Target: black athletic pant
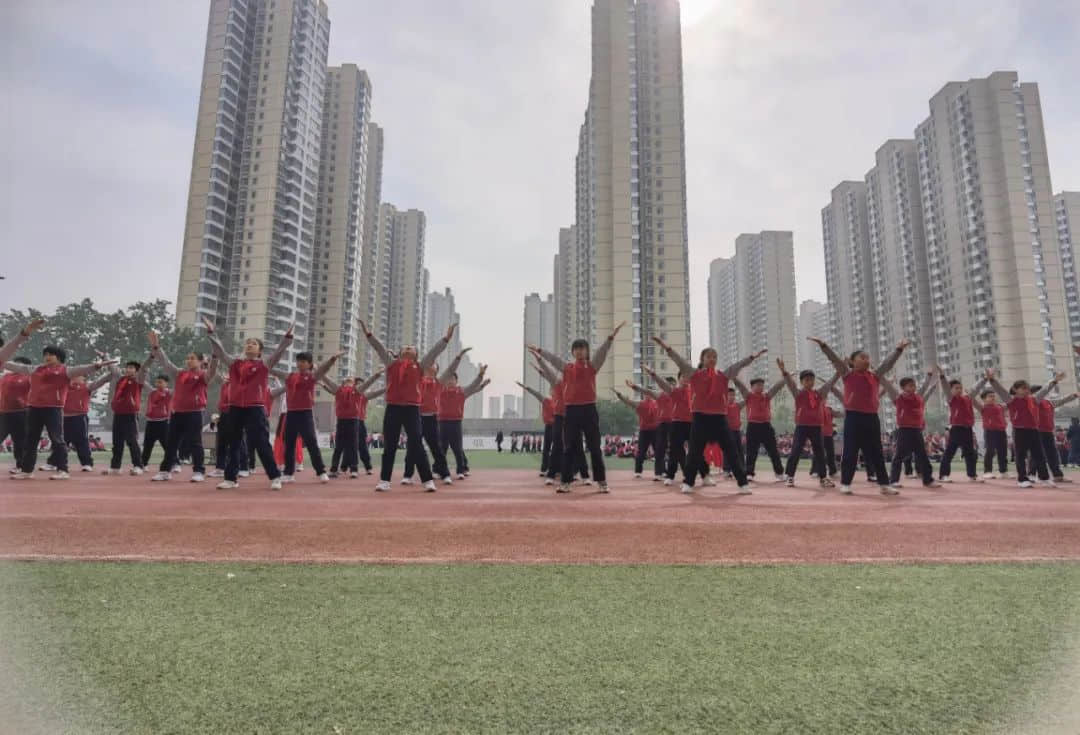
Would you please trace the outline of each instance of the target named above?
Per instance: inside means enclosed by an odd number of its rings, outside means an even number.
[[[141,466],[145,467],[148,466],[151,453],[155,443],[160,443],[163,451],[167,455],[169,428],[169,420],[147,420],[144,431],[144,438],[141,456]],[[171,471],[171,466],[167,469],[161,471]]]
[[[551,479],[561,478],[562,469],[567,452],[564,437],[565,416],[555,415],[552,427],[552,437],[549,455],[547,477]],[[578,464],[578,473],[582,479],[588,479],[589,475],[587,464],[583,453],[579,452],[576,460]]]
[[[668,448],[668,457],[666,477],[671,480],[675,478],[677,470],[686,473],[686,444],[690,438],[691,423],[682,421],[672,421],[670,425]]]
[[[412,457],[412,462],[418,470],[421,481],[425,483],[432,479],[431,465],[421,443],[423,439],[419,406],[413,405],[388,404],[385,411],[383,428],[384,444],[380,476],[381,481],[390,481],[400,438],[401,431],[404,429],[406,436],[406,464]]]
[[[707,465],[704,455],[705,446],[712,441],[718,443],[725,457],[730,454],[732,458],[732,471],[740,487],[747,484],[741,453],[728,426],[726,414],[709,414],[694,412],[689,437],[689,445],[684,472],[684,483],[692,487],[701,467]]]
[[[1015,456],[1019,483],[1029,480],[1027,463],[1030,455],[1030,460],[1039,479],[1045,481],[1050,477],[1048,470],[1040,433],[1037,429],[1014,428],[1013,433]]]
[[[230,457],[234,449],[230,443],[232,432],[233,418],[231,414],[231,409],[225,409],[224,413],[220,414],[215,441],[215,464],[217,469],[222,470],[226,469]],[[249,454],[246,441],[241,430],[240,437],[240,446],[236,450],[241,463],[240,470],[254,469],[253,463],[248,463]]]
[[[318,444],[313,412],[310,408],[305,410],[287,411],[285,418],[284,437],[285,457],[285,465],[284,474],[290,476],[294,475],[296,464],[296,453],[295,448],[297,437],[301,438],[316,476],[324,474],[326,470],[321,451]]]
[[[837,471],[835,451],[835,441],[833,433],[823,437],[823,447],[827,472],[830,477],[836,475]],[[821,475],[819,470],[819,477]]]
[[[367,441],[368,435],[366,424],[364,419],[357,419],[358,423],[357,428],[357,454],[366,471],[370,472],[372,468],[372,463]]]
[[[1008,451],[1008,440],[1006,431],[1002,429],[984,429],[984,445],[985,449],[984,460],[984,472],[988,474],[992,472],[993,462],[996,454],[1000,474],[1007,473]]]
[[[159,472],[168,472],[179,463],[180,448],[185,446],[189,448],[193,462],[193,473],[203,474],[205,470],[205,459],[202,441],[202,423],[203,417],[201,411],[174,412],[169,420],[168,437],[165,456],[159,467]]]
[[[123,452],[126,445],[129,450],[132,464],[136,467],[143,467],[142,458],[137,435],[137,416],[133,414],[114,414],[112,425],[112,456],[110,466],[112,470],[119,470],[122,465]]]
[[[951,462],[958,449],[961,451],[966,467],[968,478],[977,479],[977,457],[974,438],[973,428],[966,426],[953,426],[949,429],[947,442],[940,466],[939,475],[943,478],[949,477],[951,472]]]
[[[0,414],[0,445],[10,436],[12,441],[13,454],[17,467],[25,450],[25,438],[27,426],[27,409]]]
[[[885,466],[881,441],[881,428],[878,414],[847,410],[844,417],[843,446],[843,454],[841,460],[841,485],[848,486],[853,482],[860,450],[868,470],[872,471],[876,480],[879,485],[886,485],[888,481],[888,474]]]
[[[648,450],[651,446],[656,452],[657,434],[657,429],[639,429],[637,451],[635,457],[635,474],[641,474],[643,469]]]
[[[1052,477],[1059,480],[1065,476],[1061,466],[1060,455],[1056,445],[1055,436],[1053,432],[1040,432],[1040,436],[1044,454],[1049,471]]]
[[[447,451],[451,451],[455,459],[457,474],[462,475],[469,470],[463,447],[463,432],[461,420],[447,420],[439,422],[439,439],[441,448],[445,457]]]
[[[66,445],[75,449],[81,466],[93,467],[92,455],[89,444],[88,425],[88,415],[84,415],[65,416],[63,420],[63,432]],[[55,461],[57,448],[53,447],[48,461],[50,465],[57,466]]]
[[[793,435],[791,449],[787,463],[785,473],[789,478],[794,476],[806,442],[810,442],[812,454],[812,467],[824,465],[825,459],[821,434],[822,426],[797,425]]]
[[[431,465],[433,474],[441,478],[450,476],[445,453],[440,442],[437,415],[421,415],[421,431],[423,440],[431,453],[432,461]],[[406,456],[404,477],[411,478],[414,472],[414,466],[407,452]]]
[[[890,482],[895,485],[900,479],[901,465],[906,458],[913,457],[916,469],[922,476],[923,485],[930,485],[933,481],[933,469],[926,451],[924,437],[921,429],[906,427],[898,427],[896,431],[896,449],[891,466]]]
[[[742,456],[744,451],[741,429],[729,429],[731,434],[739,455]],[[725,473],[731,473],[732,471],[731,457],[726,453],[723,454],[723,466],[722,468]]]
[[[30,407],[26,412],[27,420],[24,451],[18,466],[25,473],[32,473],[36,466],[38,451],[42,430],[45,430],[52,446],[56,451],[53,457],[53,466],[60,471],[68,471],[67,450],[63,433],[63,409],[59,407]]]
[[[542,474],[547,474],[549,467],[552,442],[553,424],[545,424],[542,448],[541,466],[540,470]]]
[[[339,467],[345,472],[358,472],[358,444],[356,438],[359,420],[355,418],[339,418],[336,423],[335,438],[335,444],[330,468],[331,472],[337,472]]]
[[[606,474],[601,443],[598,412],[595,404],[567,405],[563,428],[564,454],[561,473],[562,484],[568,484],[573,480],[574,469],[585,462],[582,448],[583,436],[591,461],[593,476],[598,483],[605,483]]]
[[[756,463],[759,454],[760,448],[764,447],[773,467],[774,474],[778,476],[784,474],[774,429],[770,423],[766,422],[747,423],[746,444],[746,472],[749,477],[755,477]]]
[[[265,410],[263,406],[240,407],[234,406],[230,408],[229,435],[226,440],[230,448],[229,459],[225,471],[225,480],[236,482],[245,451],[256,453],[268,477],[272,480],[279,477],[280,473],[273,455],[273,450],[269,438],[269,427]],[[243,440],[244,436],[249,446],[245,447]],[[293,447],[288,447],[287,451],[295,451]]]
[[[658,425],[654,450],[655,458],[654,474],[657,478],[664,476],[667,462],[667,455],[669,451],[670,422],[663,422]]]

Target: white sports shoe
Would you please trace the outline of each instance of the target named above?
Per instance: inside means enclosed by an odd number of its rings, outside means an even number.
[[[884,485],[879,488],[880,493],[884,495],[898,495],[900,491],[893,487]]]
[[[694,494],[694,488],[684,483],[680,487],[681,492],[684,494]]]
[[[778,483],[782,483],[786,481],[787,477],[784,475],[775,475],[775,477],[774,482]],[[816,477],[813,474],[812,477]]]
[[[458,480],[464,480],[466,476],[464,473],[458,473],[457,476],[456,476]],[[546,476],[542,473],[541,472],[540,477],[544,477]]]
[[[225,480],[216,485],[216,489],[221,490],[234,489],[239,487],[238,482]]]
[[[38,470],[46,472],[52,472],[56,471],[56,467],[49,464],[43,464],[38,466]]]
[[[431,493],[432,492],[436,492],[436,488],[435,484],[433,480],[429,480],[428,482],[424,483],[424,488],[425,492]]]
[[[318,476],[319,481],[324,484],[329,483],[330,479],[329,475],[325,472]]]
[[[1002,472],[999,476],[1003,479],[1007,479],[1011,478],[1011,474],[1008,472]]]
[[[599,482],[598,487],[599,493],[604,494],[608,494],[610,491],[607,482]]]
[[[900,483],[898,482],[896,483],[891,483],[889,487],[896,489],[900,489],[904,486]]]
[[[563,483],[559,485],[556,491],[559,494],[567,494],[571,493],[572,486],[567,483]]]
[[[242,471],[238,471],[238,477],[245,478],[250,477],[251,473],[251,471],[247,470],[240,470]]]
[[[15,480],[29,480],[33,479],[33,473],[28,473],[19,471],[10,475],[10,479]]]
[[[447,485],[452,485],[453,483],[453,479],[452,477],[448,475],[442,479],[443,483]]]
[[[94,468],[90,465],[84,465],[80,468],[82,472],[92,472]]]
[[[282,489],[283,482],[281,476],[272,480],[270,484],[270,489],[273,491],[277,491]]]
[[[981,477],[977,476],[975,477],[970,477],[968,478],[969,482],[976,483],[982,483],[986,481]]]
[[[290,484],[294,483],[294,477],[291,475],[283,475],[280,477],[282,484]]]
[[[121,470],[117,469],[113,469],[109,468],[102,471],[102,475],[111,475],[115,476],[121,474]]]
[[[144,472],[143,468],[139,467],[133,467],[130,471],[131,476],[141,476]]]
[[[711,475],[707,475],[702,479],[702,483],[704,486],[715,487],[717,484]]]
[[[57,471],[56,473],[50,476],[49,480],[65,480],[70,479],[70,474],[66,471]]]
[[[1057,488],[1058,484],[1053,480],[1048,480],[1044,481],[1039,481],[1040,486],[1044,487],[1053,488]]]
[[[583,485],[587,486],[591,486],[595,483],[594,482],[591,478],[587,478],[582,481]]]
[[[1026,480],[1018,483],[1018,487],[1025,489],[1028,489],[1033,487],[1032,481],[1026,481]]]
[[[840,493],[847,495],[852,495],[853,491],[850,485],[840,485]]]
[[[375,488],[376,492],[387,492],[391,491],[391,484],[387,481],[380,481]]]
[[[663,479],[661,475],[654,475],[652,479],[653,482],[659,482]]]
[[[640,473],[636,473],[633,475],[634,479],[640,479],[642,478],[642,474]]]
[[[190,479],[190,482],[197,483],[204,482],[205,478],[203,474],[195,472],[197,473],[193,473]]]
[[[171,480],[171,474],[167,472],[158,472],[150,479],[154,482],[160,482],[167,481]]]
[[[546,478],[544,484],[546,486],[550,486],[555,484],[555,481],[551,478]]]
[[[207,475],[208,477],[217,478],[225,476],[223,470],[217,469],[212,469]]]
[[[673,484],[673,480],[669,478],[665,478],[663,481],[663,486],[667,487],[671,486]]]
[[[944,477],[940,477],[938,481],[942,483],[952,483],[953,481],[952,477],[950,476],[942,476]]]
[[[181,471],[181,465],[176,465],[171,468],[171,472],[175,474],[179,474]]]
[[[742,485],[744,486],[739,486],[738,491],[739,494],[746,495],[752,494],[752,488],[748,485]]]
[[[412,479],[408,477],[404,477],[400,482],[401,485],[410,485],[414,484]]]
[[[982,476],[982,480],[985,481],[991,479],[997,479],[998,475],[995,473],[987,473]]]

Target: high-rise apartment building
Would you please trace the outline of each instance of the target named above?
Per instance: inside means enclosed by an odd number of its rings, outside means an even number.
[[[447,287],[442,293],[432,292],[427,295],[426,304],[426,323],[421,351],[425,353],[433,346],[435,342],[441,339],[451,325],[460,325],[455,331],[453,337],[440,358],[440,365],[447,365],[459,353],[462,348],[460,324],[460,316],[456,310],[455,298],[451,289]]]
[[[493,418],[498,419],[503,417],[501,410],[501,396],[490,396],[488,400],[488,414],[487,418]]]
[[[341,350],[346,352],[336,365],[337,378],[357,375],[359,349],[365,342],[357,320],[366,314],[361,299],[361,267],[364,224],[369,120],[370,116],[372,88],[367,73],[350,63],[328,69],[322,128],[322,151],[316,216],[314,262],[308,330],[308,345],[317,355],[329,355]]]
[[[867,184],[861,181],[843,181],[832,190],[830,203],[822,209],[822,220],[830,326],[831,346],[842,353],[859,349],[866,350],[876,362],[878,355],[877,321],[867,207]]]
[[[795,326],[796,322],[793,238],[791,231],[764,231],[759,233],[739,235],[736,240],[736,252],[734,258],[713,260],[708,282],[710,333],[710,343],[718,352],[718,360],[721,368],[762,349],[768,349],[768,359],[758,360],[742,374],[747,377],[779,378],[779,372],[775,360],[781,357],[792,370],[796,361]]]
[[[399,211],[393,204],[383,203],[379,206],[373,247],[367,250],[373,254],[371,285],[375,294],[374,309],[367,326],[392,350],[405,345],[422,346],[425,326],[425,306],[427,296],[424,257],[426,218],[423,212],[414,209]],[[361,365],[371,358],[366,354],[362,356]],[[377,361],[371,362],[377,370]]]
[[[912,342],[897,368],[899,374],[918,376],[936,363],[937,357],[922,211],[922,206],[915,140],[888,140],[877,150],[875,165],[866,175],[868,225],[877,338],[877,355],[889,355],[899,341],[906,338]]]
[[[1076,246],[1080,238],[1080,191],[1063,191],[1054,197],[1055,217],[1063,274],[1071,340],[1074,345],[1080,344],[1080,286],[1077,275]],[[1080,357],[1073,353],[1074,366],[1080,376]]]
[[[996,367],[1007,380],[1022,378],[1042,382],[1056,370],[1068,368],[1067,390],[1075,387],[1064,267],[1060,249],[1038,87],[1033,83],[1019,83],[1016,72],[995,72],[986,78],[947,83],[930,101],[930,116],[915,129],[931,295],[938,360],[949,373],[972,380],[988,367]]]
[[[592,70],[588,103],[575,160],[576,211],[575,228],[565,236],[574,249],[563,270],[565,280],[556,289],[562,302],[569,302],[566,329],[570,340],[582,336],[595,345],[607,337],[618,323],[627,321],[596,380],[600,393],[607,394],[628,375],[640,380],[642,362],[667,373],[674,367],[651,341],[658,334],[682,354],[689,351],[689,298],[687,252],[686,193],[681,34],[679,4],[668,0],[595,0],[592,9]]]
[[[317,0],[211,0],[177,299],[177,320],[180,325],[198,325],[203,316],[216,322],[238,340],[252,335],[274,344],[293,322],[298,346],[309,345],[314,252],[329,28],[327,5]]]
[[[369,123],[367,133],[368,149],[362,237],[363,258],[361,263],[360,298],[362,317],[371,329],[376,323],[381,311],[382,287],[384,283],[380,281],[381,265],[384,261],[384,249],[377,236],[379,225],[379,211],[381,196],[384,138],[382,129],[376,123]],[[359,350],[360,373],[366,376],[378,369],[377,360],[365,342]]]
[[[558,328],[556,317],[556,303],[551,293],[543,300],[536,292],[525,296],[523,314],[523,333],[525,345],[536,345],[548,351],[560,354],[569,348],[558,349],[556,339]],[[536,371],[533,366],[533,359],[528,350],[523,347],[523,370],[521,382],[526,386],[546,395],[550,386]],[[541,416],[541,407],[538,401],[527,392],[523,392],[520,414],[521,418],[535,418]]]
[[[804,300],[800,306],[796,333],[798,370],[811,369],[825,380],[832,375],[834,368],[817,345],[809,341],[809,337],[830,340],[830,319],[828,305],[814,300]]]
[[[569,355],[569,345],[578,336],[576,317],[579,310],[576,268],[577,238],[577,226],[573,226],[566,228],[560,228],[558,250],[554,260],[554,283],[553,294],[555,305],[555,353],[561,355]]]
[[[506,394],[503,396],[502,415],[503,418],[517,418],[520,416],[517,403],[517,396],[510,394]]]

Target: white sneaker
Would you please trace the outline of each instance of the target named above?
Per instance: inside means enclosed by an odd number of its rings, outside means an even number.
[[[1003,479],[1010,479],[1012,475],[1008,472],[1004,472],[999,475]]]
[[[46,472],[56,472],[56,467],[49,464],[43,464],[38,466],[38,470]]]
[[[1039,483],[1041,487],[1053,488],[1057,488],[1058,484],[1053,480],[1048,480],[1044,481],[1040,481]]]
[[[898,482],[896,483],[891,483],[889,487],[896,489],[900,489],[904,486],[900,483]]]
[[[665,478],[663,481],[663,486],[667,487],[671,486],[673,484],[673,480],[669,478]]]
[[[200,483],[205,481],[205,476],[201,473],[196,473],[193,473],[189,481],[195,483]]]
[[[544,484],[546,486],[550,486],[555,484],[555,481],[551,478],[546,478]]]
[[[680,491],[684,494],[693,494],[694,488],[684,483],[680,486]]]
[[[812,472],[808,474],[811,479],[815,479],[818,477],[817,473],[813,472]],[[781,477],[783,476],[779,476],[777,477]]]
[[[206,473],[206,476],[212,478],[218,478],[224,476],[223,470],[217,469],[215,468]]]
[[[270,489],[273,491],[277,491],[281,490],[283,485],[282,479],[283,478],[279,477],[272,480],[270,484]]]
[[[13,475],[19,473],[20,471],[17,466],[15,466],[8,469],[9,475]]]
[[[282,475],[280,478],[282,484],[290,484],[294,483],[294,477],[291,475]]]
[[[642,474],[640,473],[636,473],[633,475],[634,479],[640,479],[642,478]]]
[[[70,474],[66,471],[57,471],[56,473],[50,476],[49,480],[65,480],[70,479]]]
[[[853,491],[850,485],[845,485],[841,484],[840,487],[840,493],[847,495],[852,495]]]
[[[375,488],[376,492],[387,492],[391,491],[391,484],[387,481],[380,481]]]
[[[787,487],[795,487],[795,482],[793,477],[785,477],[784,481]]]
[[[571,485],[567,483],[563,483],[557,488],[556,493],[561,494],[566,494],[571,493]]]
[[[707,475],[702,479],[702,483],[704,486],[715,487],[717,484],[711,475]]]
[[[246,478],[251,476],[251,471],[247,470],[240,470],[242,471],[238,471],[238,477],[242,478]]]
[[[239,487],[238,482],[225,480],[216,485],[216,489],[221,490],[234,489]]]
[[[117,469],[113,469],[109,468],[102,471],[102,475],[111,475],[115,476],[121,474],[121,470]]]
[[[150,479],[154,482],[160,482],[167,481],[171,480],[171,474],[167,472],[159,472]]]
[[[296,466],[295,471],[298,472],[303,472],[304,470],[304,465],[301,463]]]
[[[989,473],[982,476],[982,480],[984,481],[992,479],[997,479],[998,475],[995,473]]]
[[[329,483],[330,479],[329,475],[325,472],[324,472],[318,476],[318,478],[322,484]]]
[[[938,481],[942,483],[952,483],[953,479],[949,476],[942,476],[944,477],[940,477]]]
[[[80,468],[82,472],[92,472],[94,468],[93,467],[92,465],[84,465]]]
[[[738,488],[738,493],[743,495],[747,495],[752,494],[752,488],[748,485],[743,485]]]
[[[453,483],[453,478],[449,475],[445,477],[442,480],[445,485],[452,485]]]
[[[1018,483],[1018,488],[1028,489],[1033,487],[1033,483],[1030,481],[1023,481]]]
[[[410,485],[414,484],[412,479],[408,477],[404,477],[400,482],[401,485]]]
[[[654,475],[652,479],[653,482],[659,482],[663,479],[661,475]]]
[[[456,476],[458,480],[464,480],[466,476],[464,473],[458,473],[457,476]],[[545,474],[541,473],[539,477],[545,477]]]
[[[135,476],[141,476],[144,472],[143,468],[139,467],[133,467],[130,471],[130,475]]]
[[[359,476],[359,472],[350,472],[348,476],[349,476],[350,479],[357,479]]]
[[[171,468],[171,472],[174,474],[179,474],[181,471],[181,465],[176,465]]]
[[[587,486],[591,486],[595,483],[594,482],[591,478],[587,478],[582,481],[583,485]]]
[[[980,484],[986,481],[981,477],[977,476],[975,477],[970,477],[968,478],[969,482]]]
[[[10,479],[15,480],[29,480],[33,479],[33,473],[29,473],[18,471],[10,475]]]
[[[598,489],[599,493],[604,494],[608,494],[610,491],[607,482],[600,482],[598,485]]]
[[[879,487],[880,493],[884,495],[898,495],[900,491],[891,486],[886,486],[884,485]]]
[[[431,493],[432,492],[436,492],[436,488],[435,484],[433,480],[429,480],[428,482],[424,483],[424,488],[425,492]]]
[[[782,483],[786,481],[787,479],[788,478],[784,475],[776,475],[774,481],[774,482],[778,483]],[[816,477],[816,475],[811,475],[811,477]]]

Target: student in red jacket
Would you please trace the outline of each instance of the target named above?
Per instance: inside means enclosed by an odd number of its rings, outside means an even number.
[[[451,376],[455,375],[461,360],[471,348],[465,348],[453,359],[447,369],[440,374],[437,363],[428,367],[421,381],[421,429],[424,442],[431,454],[433,475],[442,479],[445,484],[453,484],[446,457],[446,454],[439,437],[439,416],[443,391]],[[407,454],[405,462],[404,475],[401,483],[406,485],[411,484],[414,471],[414,464]]]
[[[982,390],[978,399],[973,397],[974,408],[980,413],[984,431],[984,479],[1008,478],[1008,446],[1006,409],[1002,404],[998,402],[998,394],[992,389]],[[999,470],[998,474],[993,472],[993,463],[996,454]],[[986,382],[985,378],[977,385],[977,391]]]
[[[657,430],[659,423],[659,411],[656,400],[646,395],[641,401],[636,401],[627,397],[617,390],[612,389],[619,400],[633,410],[637,416],[639,429],[637,444],[637,450],[635,454],[634,478],[641,479],[645,460],[649,449],[653,448],[656,452],[656,444]],[[625,382],[631,389],[635,387],[631,380]]]
[[[88,432],[88,416],[92,395],[110,381],[109,373],[105,373],[89,384],[85,376],[78,376],[70,381],[64,408],[64,421],[63,428],[66,445],[75,449],[83,472],[93,471],[93,461]],[[55,466],[55,457],[50,454],[49,465]],[[53,447],[54,454],[57,448]]]
[[[148,390],[145,418],[144,440],[142,450],[142,466],[148,466],[152,451],[155,444],[160,444],[163,452],[167,453],[168,439],[168,432],[173,394],[169,387],[169,379],[167,375],[161,374],[155,377],[153,385],[148,382],[144,385]],[[153,479],[158,479],[156,474]]]
[[[1001,400],[1005,402],[1013,432],[1014,454],[1017,467],[1018,487],[1026,489],[1033,486],[1028,475],[1028,461],[1030,461],[1041,485],[1049,487],[1057,486],[1050,478],[1039,432],[1039,423],[1040,413],[1037,399],[1032,394],[1030,384],[1024,380],[1018,380],[1013,383],[1011,391],[1006,391],[998,381],[993,371],[988,369],[986,375],[988,381]]]
[[[795,487],[795,475],[805,444],[809,441],[812,453],[812,467],[824,467],[826,462],[822,436],[822,426],[825,416],[824,410],[829,394],[839,377],[838,373],[820,388],[815,389],[816,375],[812,370],[804,370],[800,372],[798,386],[782,360],[778,358],[777,363],[786,385],[793,397],[795,406],[795,428],[785,473],[787,487]],[[834,487],[832,480],[823,473],[818,478],[820,486],[824,488]]]
[[[918,387],[914,378],[908,377],[900,379],[900,391],[883,375],[879,375],[879,380],[882,387],[893,401],[896,409],[897,430],[896,435],[896,447],[891,465],[890,484],[894,490],[900,487],[900,475],[903,462],[908,456],[913,456],[916,469],[922,475],[923,485],[929,488],[942,487],[934,479],[933,469],[926,451],[926,444],[923,432],[925,428],[925,401],[935,388],[935,373],[931,370],[922,388]]]
[[[178,456],[181,445],[185,444],[190,449],[192,460],[192,482],[203,482],[205,477],[205,453],[202,441],[203,411],[207,407],[209,386],[220,378],[217,369],[217,358],[212,359],[207,367],[202,353],[192,352],[186,355],[184,369],[178,368],[161,348],[158,335],[151,331],[150,340],[154,358],[161,366],[165,374],[172,377],[175,385],[168,428],[165,454],[153,481],[169,481],[172,469],[179,464]],[[219,407],[219,412],[223,419],[227,411]],[[223,389],[222,394],[227,402],[227,390]],[[219,428],[218,437],[223,436]]]
[[[941,388],[949,407],[949,426],[947,443],[940,463],[939,476],[940,482],[951,482],[951,463],[956,451],[960,450],[964,459],[968,477],[971,482],[980,482],[977,470],[977,456],[974,435],[975,408],[972,394],[965,393],[962,382],[958,379],[949,380],[940,366],[934,366],[940,377]]]
[[[588,340],[578,339],[571,344],[572,361],[568,362],[551,353],[530,344],[529,350],[535,354],[539,354],[563,376],[563,400],[566,407],[566,416],[564,426],[564,441],[565,451],[559,493],[570,493],[575,468],[577,464],[576,457],[580,452],[583,437],[591,459],[593,473],[601,493],[609,493],[600,438],[599,418],[596,406],[596,375],[604,362],[617,334],[626,323],[622,321],[596,351],[595,355],[591,355]]]
[[[110,390],[110,407],[113,413],[112,426],[112,456],[109,469],[105,470],[104,474],[119,475],[121,471],[124,447],[128,448],[132,466],[130,474],[141,475],[144,470],[142,455],[138,439],[138,417],[142,403],[142,393],[145,383],[146,368],[151,360],[144,362],[128,361],[122,369],[115,367],[111,369]]]
[[[748,478],[753,479],[756,474],[756,464],[760,450],[763,446],[773,466],[776,483],[786,480],[777,444],[775,431],[771,423],[771,401],[786,384],[783,378],[766,391],[764,378],[751,379],[749,389],[736,377],[732,381],[743,397],[747,412],[746,455],[745,465]]]
[[[665,379],[660,377],[649,366],[643,366],[643,370],[648,373],[654,382],[671,400],[671,420],[667,444],[667,461],[663,485],[668,486],[673,484],[677,472],[686,472],[686,451],[691,431],[692,421],[692,388],[689,376],[681,375]],[[715,486],[715,482],[709,474],[709,462],[701,462],[698,471],[705,486]]]
[[[540,403],[542,419],[545,429],[541,447],[541,458],[540,477],[546,477],[549,466],[549,462],[552,439],[554,418],[554,402],[552,398],[519,382],[515,382],[518,386],[531,395]]]
[[[371,474],[372,466],[367,444],[366,414],[369,401],[377,398],[385,393],[385,389],[369,390],[384,372],[380,370],[358,385],[355,378],[347,377],[340,385],[327,376],[322,377],[322,384],[335,398],[335,406],[336,426],[332,459],[329,475],[332,479],[337,477],[339,467],[353,478],[358,477],[359,465],[362,460],[367,474]]]
[[[724,456],[732,454],[731,460],[732,472],[736,479],[741,494],[750,494],[741,454],[728,427],[728,381],[766,351],[762,350],[741,360],[721,371],[716,368],[718,354],[715,349],[708,347],[701,352],[699,365],[696,369],[685,357],[678,354],[659,337],[653,337],[655,341],[679,367],[681,374],[689,377],[693,395],[693,416],[684,481],[681,489],[683,493],[692,493],[696,474],[704,459],[704,449],[707,444],[714,441],[719,444]]]
[[[329,357],[316,367],[312,352],[299,352],[296,357],[296,371],[290,372],[272,370],[272,374],[282,380],[285,388],[285,408],[283,440],[284,452],[284,483],[291,483],[296,469],[297,456],[293,450],[299,439],[303,442],[316,475],[325,484],[329,479],[318,443],[313,411],[316,388],[339,358],[344,355],[343,351]]]
[[[401,348],[399,356],[395,359],[367,327],[362,320],[360,324],[370,344],[386,367],[387,384],[383,431],[385,442],[379,483],[376,487],[376,492],[388,492],[401,431],[406,431],[406,457],[411,456],[418,470],[426,492],[435,492],[436,488],[426,453],[423,449],[420,410],[422,399],[420,386],[425,371],[432,366],[450,342],[457,325],[451,325],[444,337],[437,341],[423,358],[419,360],[416,346],[407,345]]]
[[[467,386],[463,388],[458,384],[458,376],[456,372],[451,373],[444,383],[440,397],[438,420],[439,426],[439,441],[444,454],[449,450],[454,454],[457,479],[462,480],[469,476],[468,460],[463,445],[463,430],[462,426],[466,399],[483,390],[491,381],[484,378],[488,365],[480,365],[477,377]]]
[[[674,402],[670,394],[661,390],[652,390],[627,380],[627,386],[643,396],[643,401],[649,400],[655,403],[656,415],[655,439],[653,443],[654,456],[655,460],[653,482],[659,482],[664,479],[669,449],[668,443]],[[647,366],[642,367],[648,372]]]
[[[204,319],[205,327],[212,346],[213,354],[229,369],[230,385],[230,419],[228,443],[230,451],[224,479],[216,488],[224,490],[238,487],[237,479],[240,471],[240,439],[245,435],[271,481],[270,489],[276,491],[282,488],[281,474],[274,459],[272,447],[270,443],[268,418],[265,407],[269,392],[269,371],[277,365],[293,341],[293,325],[289,326],[273,354],[263,357],[263,342],[256,338],[245,339],[242,356],[230,356],[216,336],[213,323]]]
[[[1039,409],[1039,418],[1038,427],[1044,455],[1047,461],[1048,468],[1055,483],[1073,483],[1064,474],[1060,461],[1060,454],[1056,445],[1055,434],[1055,413],[1056,409],[1067,404],[1076,399],[1077,394],[1073,393],[1054,400],[1047,398],[1048,394],[1054,390],[1065,377],[1064,372],[1058,374],[1045,386],[1032,386],[1031,390],[1035,394]]]
[[[818,345],[840,375],[844,384],[844,444],[841,462],[841,482],[840,489],[843,494],[852,494],[851,484],[854,478],[858,457],[861,450],[868,469],[872,470],[882,494],[894,495],[897,491],[890,486],[884,460],[879,413],[880,391],[879,378],[890,371],[902,353],[911,343],[907,340],[901,341],[894,352],[876,369],[871,368],[869,354],[862,350],[854,351],[846,362],[841,358],[821,339],[810,336],[809,340]]]
[[[29,395],[31,379],[29,375],[14,371],[4,373],[0,380],[0,445],[10,436],[12,443],[12,450],[16,465],[24,450],[24,437],[26,432],[27,412],[27,402]],[[11,362],[26,366],[32,365],[28,357],[15,357]],[[17,466],[12,468],[11,473],[18,472]]]
[[[535,361],[534,368],[551,386],[550,396],[552,403],[553,422],[552,427],[552,444],[548,461],[548,468],[545,485],[553,485],[558,477],[561,481],[562,466],[567,455],[564,429],[565,425],[566,409],[564,398],[564,380],[555,368],[544,361],[542,355],[533,352]],[[579,451],[573,454],[577,472],[585,485],[591,485],[592,481],[589,476],[588,469],[584,453]]]
[[[116,362],[108,360],[70,368],[65,365],[67,356],[64,349],[50,344],[43,349],[43,363],[36,367],[22,363],[8,362],[2,364],[7,370],[30,375],[30,387],[27,399],[27,427],[24,450],[19,462],[19,472],[12,475],[12,479],[23,480],[32,479],[36,465],[42,430],[46,431],[51,444],[60,449],[54,456],[56,471],[49,479],[62,480],[69,479],[66,446],[63,434],[63,411],[70,382],[75,377],[88,375]],[[35,320],[29,324],[8,344],[0,349],[0,359],[6,360],[43,324],[43,320]]]

